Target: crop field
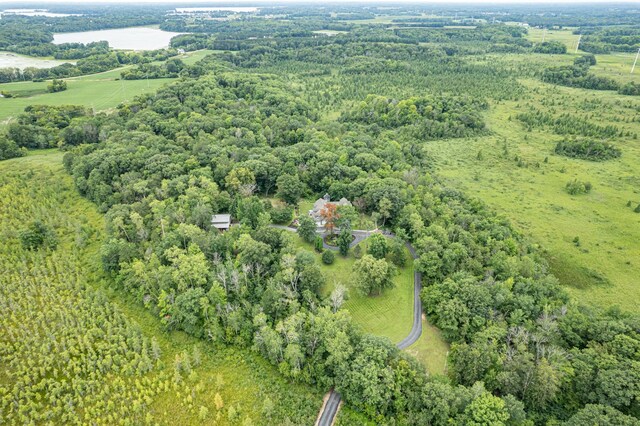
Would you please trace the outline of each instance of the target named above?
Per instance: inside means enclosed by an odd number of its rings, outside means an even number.
[[[289,384],[262,358],[248,350],[218,347],[180,332],[163,332],[160,321],[149,312],[108,286],[110,280],[99,271],[99,251],[103,233],[103,219],[93,204],[79,196],[72,184],[72,180],[62,169],[60,152],[48,150],[22,158],[0,162],[0,194],[4,201],[0,205],[0,257],[3,274],[0,278],[0,302],[3,312],[12,312],[0,318],[0,356],[8,362],[0,375],[0,423],[15,424],[33,422],[71,424],[91,421],[97,424],[254,424],[312,424],[321,401],[321,394],[305,386]],[[37,219],[54,230],[58,246],[28,250],[20,242],[23,229]]]
[[[638,312],[637,296],[638,260],[640,256],[640,215],[633,210],[640,202],[640,182],[637,176],[640,160],[639,124],[636,118],[640,107],[636,99],[609,91],[595,91],[548,85],[532,80],[522,81],[530,95],[527,101],[506,101],[492,105],[487,117],[491,136],[455,141],[437,141],[426,144],[426,150],[435,162],[434,167],[443,178],[466,192],[475,194],[499,212],[507,216],[516,226],[544,249],[553,272],[576,300],[602,306],[618,305],[626,310]],[[529,131],[514,116],[534,108],[559,116],[564,113],[580,116],[595,125],[615,125],[624,135],[613,138],[612,142],[623,152],[620,158],[601,162],[595,162],[554,155],[554,147],[562,137],[549,128],[534,128]],[[564,186],[573,179],[590,182],[594,189],[586,195],[568,195]],[[604,60],[600,70],[608,68]]]
[[[175,79],[125,80],[120,80],[120,73],[129,67],[123,67],[106,72],[65,79],[69,88],[63,92],[53,93],[47,92],[48,81],[42,82],[19,82],[0,84],[0,91],[6,91],[17,97],[0,99],[0,121],[3,122],[15,117],[23,111],[25,107],[36,104],[53,105],[84,105],[98,111],[111,109],[123,102],[145,93],[151,93]],[[201,50],[185,55],[182,59],[186,63],[191,65],[213,51]]]

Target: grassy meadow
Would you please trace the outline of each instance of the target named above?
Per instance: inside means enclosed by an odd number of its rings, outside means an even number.
[[[53,105],[84,105],[98,111],[108,110],[114,108],[121,103],[142,94],[156,92],[160,87],[175,79],[125,80],[120,80],[120,73],[129,66],[104,72],[65,79],[69,88],[63,92],[49,93],[46,88],[50,81],[38,82],[17,82],[0,84],[0,91],[8,92],[17,97],[10,98],[0,98],[0,122],[5,122],[15,117],[23,111],[25,107],[36,104]],[[191,64],[202,58],[212,51],[201,50],[184,55],[180,58],[187,64]]]
[[[430,142],[424,146],[432,159],[437,174],[456,187],[483,200],[500,213],[504,214],[525,234],[544,249],[553,272],[578,301],[604,306],[618,305],[626,310],[640,312],[637,301],[640,248],[640,215],[632,210],[640,203],[640,181],[636,172],[640,166],[640,142],[635,135],[640,134],[640,125],[636,119],[640,106],[636,98],[609,91],[595,91],[548,85],[535,80],[523,80],[528,94],[521,101],[506,101],[492,105],[487,117],[490,136],[465,140],[445,140]],[[554,155],[554,147],[562,137],[548,128],[535,128],[528,132],[515,115],[533,108],[557,115],[569,113],[600,125],[613,125],[633,135],[614,138],[612,142],[622,150],[622,158],[601,162],[594,162]],[[591,182],[594,188],[589,194],[572,196],[564,190],[566,183],[574,179]],[[603,71],[609,65],[601,65]]]
[[[92,203],[80,197],[61,165],[62,153],[54,150],[35,152],[26,157],[0,162],[0,260],[3,272],[0,282],[12,302],[11,316],[0,321],[0,354],[15,358],[0,374],[0,400],[11,394],[17,374],[35,374],[50,363],[60,362],[70,352],[46,349],[45,345],[19,346],[10,338],[30,327],[39,330],[45,318],[58,336],[58,341],[89,345],[94,328],[90,312],[97,312],[98,307],[89,307],[97,300],[110,313],[107,319],[101,317],[100,327],[122,327],[118,336],[140,333],[145,342],[156,340],[160,354],[150,371],[134,374],[116,372],[104,376],[90,364],[86,375],[81,372],[98,352],[98,363],[107,362],[107,358],[99,358],[103,351],[121,351],[125,346],[124,337],[120,337],[119,350],[99,340],[87,356],[77,357],[76,348],[71,347],[71,363],[78,369],[61,377],[56,369],[56,381],[72,380],[83,386],[99,386],[94,399],[91,391],[83,396],[84,405],[79,415],[99,424],[170,424],[197,425],[313,423],[321,403],[321,393],[305,386],[288,383],[267,361],[251,351],[235,348],[218,347],[180,332],[165,332],[159,320],[140,305],[128,299],[123,292],[110,286],[110,280],[101,273],[99,251],[103,236],[103,218]],[[18,234],[31,220],[40,220],[55,229],[59,242],[57,249],[25,250],[20,244]],[[176,379],[176,360],[184,359],[186,353],[191,359],[191,366]],[[108,398],[116,407],[106,408],[97,396]],[[0,424],[11,413],[0,408]],[[42,401],[37,390],[38,397],[28,405],[30,409]],[[133,367],[138,358],[129,347]],[[34,358],[40,367],[34,370],[29,367]],[[40,314],[34,315],[32,309],[40,304]],[[87,333],[72,330],[71,327],[83,327]],[[28,393],[20,393],[20,398],[29,398]],[[47,403],[41,410],[51,411]],[[39,417],[30,412],[31,420]],[[267,408],[266,399],[273,404]]]
[[[560,30],[546,30],[538,28],[528,28],[528,33],[527,37],[531,42],[536,43],[555,41],[563,42],[566,45],[568,53],[575,53],[576,45],[578,41],[579,35],[573,34],[572,28],[567,28]]]

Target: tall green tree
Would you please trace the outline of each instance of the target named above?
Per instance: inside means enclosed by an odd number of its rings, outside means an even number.
[[[354,263],[353,272],[356,287],[362,294],[367,295],[381,294],[385,290],[394,287],[393,278],[396,272],[395,268],[383,259],[376,259],[368,253]]]

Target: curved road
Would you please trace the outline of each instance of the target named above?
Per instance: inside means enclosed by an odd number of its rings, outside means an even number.
[[[421,274],[414,270],[414,314],[412,327],[410,332],[403,340],[395,345],[400,349],[404,349],[410,346],[418,340],[422,333],[422,308],[420,298],[421,282]],[[341,402],[341,398],[339,394],[332,389],[326,402],[323,406],[316,422],[316,426],[330,426],[333,424]],[[375,232],[371,231],[361,230],[354,230],[353,233],[355,238],[349,247],[353,247]],[[414,248],[410,243],[405,243],[414,260],[418,257]],[[296,228],[277,225],[272,225],[273,227],[293,232],[297,232]],[[329,246],[323,243],[325,249],[338,250],[338,248],[333,246]],[[393,233],[382,233],[388,237],[393,237]],[[319,234],[323,234],[324,230],[320,229],[316,231]]]

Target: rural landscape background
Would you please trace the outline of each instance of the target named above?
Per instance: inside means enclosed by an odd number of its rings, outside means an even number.
[[[153,424],[624,425],[640,425],[640,140],[640,4],[545,5],[368,5],[12,4],[2,4],[0,31],[0,424]]]

